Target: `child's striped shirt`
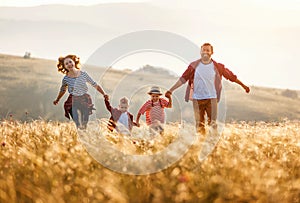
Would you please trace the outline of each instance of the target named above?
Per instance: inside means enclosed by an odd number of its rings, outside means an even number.
[[[166,108],[167,107],[169,103],[166,99],[160,98],[159,101],[155,102],[154,102],[151,100],[149,100],[140,108],[139,113],[143,115],[146,111],[146,124],[149,125],[153,124],[155,121],[159,121],[160,123],[164,123],[165,121],[165,115],[164,108]]]

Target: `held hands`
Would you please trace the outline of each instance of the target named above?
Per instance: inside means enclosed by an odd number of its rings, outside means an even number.
[[[169,89],[165,94],[165,97],[170,98],[171,98],[172,93]]]
[[[108,101],[109,99],[109,95],[105,94],[103,95],[104,99]]]

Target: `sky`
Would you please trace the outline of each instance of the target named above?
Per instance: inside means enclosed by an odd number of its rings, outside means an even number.
[[[53,4],[57,4],[78,5],[87,5],[85,6],[92,5],[102,3],[126,2],[148,2],[151,0],[25,0],[27,1],[21,0],[1,0],[0,2],[0,6],[15,6],[19,7],[32,6],[44,5]],[[287,9],[291,9],[295,10],[300,8],[300,0],[246,0],[240,0],[243,1],[251,1],[251,3],[259,5],[263,7],[274,8]],[[172,0],[174,6],[181,7],[193,8],[184,2],[186,2],[187,1],[179,0]],[[155,0],[151,2],[154,2],[161,5],[170,6],[169,1],[168,1]],[[198,0],[192,0],[195,2]]]
[[[1,0],[0,2],[0,6],[5,6],[24,7],[37,6],[42,5],[57,4],[76,5],[83,5],[87,6],[92,5],[103,3],[109,3],[128,2],[144,2],[148,0],[25,0],[27,1],[21,0]]]
[[[186,1],[180,0],[167,0],[163,1],[159,0],[25,0],[27,1],[21,0],[0,0],[0,6],[26,7],[44,5],[55,4],[78,5],[82,5],[86,6],[104,3],[111,3],[130,2],[128,3],[135,2],[152,2],[152,3],[170,7],[170,6],[184,8],[195,8],[192,4],[197,2],[197,0],[189,0],[187,4]],[[242,2],[250,2],[253,4],[270,9],[281,9],[300,10],[300,0],[244,0],[239,0]],[[172,5],[170,5],[170,1],[172,1]]]
[[[300,57],[299,48],[300,44],[299,40],[300,32],[300,0],[229,0],[225,1],[215,0],[210,1],[190,0],[87,0],[29,0],[25,1],[21,0],[0,0],[0,7],[10,6],[15,7],[28,7],[52,4],[62,4],[91,6],[97,4],[117,3],[124,2],[131,3],[140,2],[153,5],[158,9],[157,18],[161,19],[162,23],[149,20],[153,16],[147,16],[144,24],[142,15],[139,22],[135,22],[124,29],[107,31],[110,33],[96,43],[86,41],[86,48],[90,51],[84,52],[79,52],[81,59],[85,60],[96,49],[104,43],[118,36],[135,31],[149,29],[162,30],[172,32],[185,37],[195,43],[200,45],[205,42],[211,42],[215,48],[215,52],[213,57],[223,63],[228,64],[231,70],[236,73],[242,81],[248,84],[268,87],[296,89],[300,90],[300,82],[297,81],[300,74],[300,68],[296,63]],[[147,64],[170,68],[180,76],[187,64],[169,55],[158,53],[141,53],[126,57],[113,66],[119,69],[125,68],[135,69]],[[45,50],[39,50],[37,49],[33,51],[35,56],[43,58],[56,59],[58,52],[45,54]],[[9,45],[9,49],[4,50],[11,54],[25,42],[19,42]],[[68,49],[61,49],[60,54],[68,53],[75,48],[71,47]],[[197,17],[199,12],[203,12],[200,16],[206,16],[205,20]],[[124,19],[130,19],[131,13],[128,13],[128,16],[124,15]],[[205,30],[205,25],[209,25],[211,30]],[[196,26],[199,21],[204,27]],[[167,11],[169,15],[165,15],[162,11]],[[21,51],[15,54],[24,53],[22,48]],[[0,22],[0,32],[1,30],[1,20]],[[36,43],[41,43],[38,39]],[[174,16],[171,14],[174,10]]]

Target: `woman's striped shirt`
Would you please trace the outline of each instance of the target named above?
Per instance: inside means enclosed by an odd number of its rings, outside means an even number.
[[[80,71],[80,75],[78,77],[74,78],[68,77],[69,76],[64,76],[60,90],[61,92],[65,92],[67,88],[69,93],[75,96],[80,96],[86,94],[88,90],[87,83],[88,83],[94,87],[98,86],[97,85],[97,83],[84,71]]]

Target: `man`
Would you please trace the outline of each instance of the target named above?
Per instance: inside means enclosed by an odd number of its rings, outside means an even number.
[[[170,96],[172,92],[188,81],[188,85],[186,90],[185,101],[192,100],[193,104],[197,132],[204,135],[205,133],[205,113],[207,114],[208,120],[208,124],[212,126],[215,130],[217,127],[216,121],[217,117],[217,101],[219,103],[222,86],[222,76],[229,80],[238,84],[248,93],[250,92],[250,88],[242,83],[230,70],[224,67],[224,65],[213,60],[211,57],[213,53],[213,46],[208,43],[204,43],[201,47],[201,58],[191,63],[183,74],[179,79],[165,94],[166,97]]]

